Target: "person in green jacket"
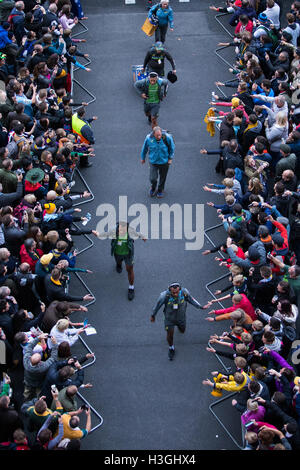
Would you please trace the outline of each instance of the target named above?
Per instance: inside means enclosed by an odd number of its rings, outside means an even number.
[[[3,161],[3,165],[0,169],[0,182],[2,185],[2,191],[4,194],[17,192],[17,189],[18,179],[16,175],[12,170],[13,166],[13,161],[8,158]]]
[[[281,177],[283,172],[286,170],[291,170],[295,173],[297,162],[297,156],[293,153],[291,153],[291,150],[289,145],[284,143],[280,145],[280,158],[276,165],[275,172],[275,176],[277,177]]]
[[[134,239],[140,238],[146,241],[144,235],[138,233],[130,227],[127,222],[118,222],[116,229],[108,232],[103,232],[99,234],[98,238],[103,239],[107,238],[111,238],[111,255],[114,256],[116,263],[116,270],[118,273],[122,273],[122,265],[123,261],[124,261],[128,275],[129,286],[128,291],[128,300],[133,300],[135,295],[134,288],[134,272],[133,268],[134,260]]]

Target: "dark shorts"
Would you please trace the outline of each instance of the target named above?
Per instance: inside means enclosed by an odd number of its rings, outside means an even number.
[[[168,331],[174,329],[176,326],[181,329],[186,329],[186,322],[184,321],[170,322],[172,321],[165,320],[165,330]]]
[[[125,264],[125,265],[130,267],[133,266],[134,262],[133,257],[128,255],[123,256],[115,254],[114,255],[117,264],[120,265],[121,265],[124,260]]]
[[[154,117],[158,117],[160,105],[159,103],[148,103],[144,102],[144,110],[145,114],[149,114]]]

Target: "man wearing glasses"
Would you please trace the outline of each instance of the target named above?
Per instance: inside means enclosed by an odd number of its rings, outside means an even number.
[[[167,341],[169,345],[169,349],[168,356],[170,361],[173,360],[175,354],[175,350],[173,342],[174,332],[174,327],[177,326],[180,332],[184,334],[186,327],[186,313],[187,303],[191,304],[198,309],[204,309],[197,300],[192,297],[187,289],[182,287],[179,283],[172,283],[166,291],[162,291],[153,310],[151,317],[151,322],[155,322],[155,317],[160,308],[164,305],[165,324],[165,328],[167,332]]]

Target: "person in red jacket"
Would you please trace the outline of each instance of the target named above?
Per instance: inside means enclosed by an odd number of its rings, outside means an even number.
[[[30,266],[31,272],[34,273],[35,271],[35,266],[38,261],[41,257],[44,254],[42,250],[36,247],[36,243],[34,239],[30,238],[29,238],[24,241],[24,243],[21,247],[20,251],[20,255],[21,263],[28,263]]]
[[[247,15],[242,15],[239,17],[239,21],[236,27],[235,28],[235,32],[234,32],[236,36],[241,36],[242,33],[246,31],[252,33],[253,29],[253,23],[249,18]]]
[[[242,248],[237,245],[232,245],[232,247],[237,257],[238,257],[244,260],[246,259],[246,256]],[[224,261],[224,260],[220,258],[216,258],[217,261],[220,261],[220,266],[224,266],[228,268],[229,270],[229,268],[232,264],[233,263],[230,257]]]
[[[277,220],[273,220],[272,216],[268,216],[268,218],[276,228],[276,232],[272,236],[273,251],[271,251],[271,255],[286,264],[285,259],[289,252],[288,233],[286,227],[281,223]],[[280,267],[271,262],[272,273],[277,276],[284,276],[284,271]]]
[[[257,318],[257,316],[255,311],[251,303],[248,299],[245,294],[235,294],[232,298],[232,300],[233,306],[231,307],[218,310],[214,310],[208,313],[214,313],[215,315],[219,315],[232,312],[238,309],[242,309],[245,313],[249,315],[254,322]]]

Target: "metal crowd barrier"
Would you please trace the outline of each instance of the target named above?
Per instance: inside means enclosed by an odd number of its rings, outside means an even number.
[[[218,13],[215,17],[215,19],[217,22],[225,31],[232,39],[234,36],[225,26],[220,20],[221,17],[226,17],[231,13],[225,12],[227,13]]]
[[[73,172],[72,179],[77,175],[85,186],[87,191],[91,194],[90,198],[73,204],[73,208],[74,207],[91,202],[95,197],[89,186],[79,169],[76,167]],[[91,429],[90,433],[93,432],[100,427],[103,423],[103,418],[100,414],[87,400],[81,393],[77,392],[77,396],[88,406],[93,414],[99,419],[99,423]],[[89,104],[95,101],[96,97],[88,90],[77,80],[74,77],[74,72],[81,69],[78,67],[72,67],[71,72],[71,76],[72,86],[71,93],[73,96],[74,83],[86,92],[92,99],[87,103]],[[74,272],[76,277],[86,290],[89,294],[93,296],[93,300],[92,300],[85,305],[87,307],[95,303],[97,299],[88,286],[77,272]],[[83,253],[90,249],[94,246],[94,243],[88,235],[84,234],[84,237],[90,242],[89,245],[80,250],[77,255],[78,256]],[[72,35],[73,38],[78,36],[88,31],[88,29],[83,23],[79,21],[79,24],[83,27],[83,31],[80,31]],[[89,353],[93,353],[85,340],[79,334],[79,339],[82,344]],[[87,364],[83,365],[82,368],[86,368],[92,366],[96,361],[96,356],[94,356],[91,361]],[[88,59],[87,63],[83,65],[88,66],[92,61]],[[77,224],[73,223],[74,226],[78,229],[80,229]]]
[[[238,393],[234,392],[221,398],[210,404],[209,409],[215,418],[226,433],[238,448],[238,449],[243,450],[244,447],[239,444],[228,428],[223,422],[217,415],[214,410],[215,407],[237,395]],[[213,298],[216,299],[216,297],[212,291],[211,292],[210,286],[217,283],[222,280],[228,276],[228,272],[223,275],[206,284],[205,287],[206,289]],[[221,223],[208,228],[204,231],[204,235],[207,240],[216,248],[216,246],[208,234],[210,232],[218,228],[224,224]],[[219,25],[226,31],[228,35],[232,38],[234,37],[230,31],[220,22],[220,17],[228,16],[228,13],[224,13],[214,16]],[[222,46],[215,50],[216,54],[225,64],[234,69],[235,67],[231,64],[218,53],[222,50],[230,46]],[[216,357],[221,364],[227,374],[230,369],[225,365],[221,358],[218,354],[215,354]],[[244,445],[244,429],[241,423],[242,440]],[[218,90],[226,97],[226,96],[222,89],[218,86],[217,86]],[[224,260],[225,258],[222,252],[217,251]],[[223,308],[224,308],[223,304],[218,301],[218,304]],[[208,341],[209,348],[214,346]]]
[[[214,402],[209,406],[209,409],[215,418],[226,433],[234,443],[241,451],[244,447],[240,445],[223,422],[217,415],[214,410],[215,407],[228,400],[237,395],[237,392],[233,392],[228,395],[224,397],[222,397]],[[241,424],[242,439],[244,443],[244,435],[242,422]]]
[[[226,49],[231,46],[221,46],[215,50],[215,54],[227,65],[231,68],[236,69],[236,67],[229,62],[219,54],[219,51]]]
[[[209,287],[214,284],[215,284],[220,281],[227,277],[228,277],[228,272],[223,275],[206,284],[205,287],[206,289],[209,293],[214,299],[217,299],[213,292],[211,291]],[[218,228],[223,225],[222,223],[211,227],[205,230],[204,233],[205,238],[212,244],[215,249],[217,247],[216,246],[209,236],[208,237],[207,232],[209,232]],[[229,372],[229,368],[225,365],[221,358],[218,354],[215,354],[216,357],[226,371],[227,374]],[[224,260],[225,258],[221,251],[217,251]],[[224,308],[224,306],[220,301],[216,302],[219,304],[221,308]],[[209,341],[208,344],[209,347],[213,347],[213,346]]]

